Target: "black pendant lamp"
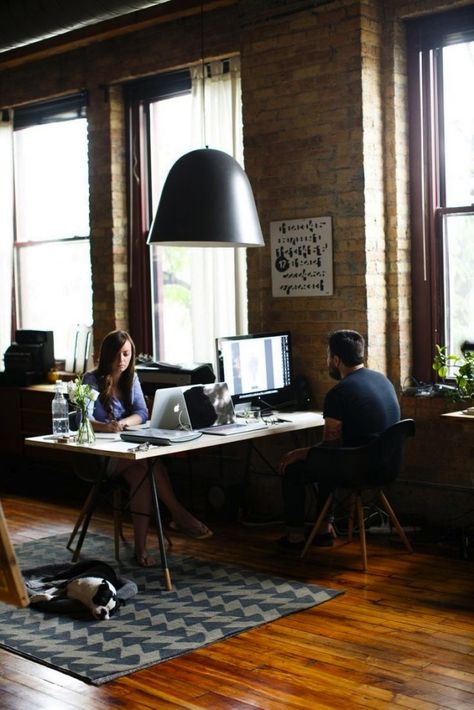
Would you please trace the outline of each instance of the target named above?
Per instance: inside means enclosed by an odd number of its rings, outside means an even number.
[[[179,158],[170,170],[162,191],[160,202],[149,232],[147,243],[168,246],[209,247],[248,247],[265,246],[253,194],[247,175],[236,160],[223,151],[204,148],[192,151]]]

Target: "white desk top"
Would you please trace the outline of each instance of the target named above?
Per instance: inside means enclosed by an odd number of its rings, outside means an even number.
[[[200,437],[191,441],[165,446],[152,446],[146,451],[136,451],[136,444],[129,442],[122,441],[119,434],[107,433],[96,433],[96,441],[91,445],[79,445],[73,441],[69,442],[59,442],[53,439],[52,435],[39,436],[25,438],[25,444],[49,449],[94,455],[100,455],[137,460],[197,450],[210,447],[224,445],[313,428],[318,428],[324,426],[324,420],[321,412],[300,411],[302,412],[281,413],[277,415],[287,421],[268,425],[264,429],[224,436],[212,434],[204,434]]]

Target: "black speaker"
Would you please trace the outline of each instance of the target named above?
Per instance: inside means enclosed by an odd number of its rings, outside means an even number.
[[[309,409],[313,404],[313,397],[310,385],[308,379],[303,375],[297,375],[294,379],[293,390],[294,388],[294,395],[299,409]]]
[[[16,343],[19,349],[23,347],[31,347],[37,350],[37,361],[34,369],[38,372],[46,373],[54,367],[54,338],[53,331],[27,330],[17,330],[15,336]]]
[[[15,341],[19,344],[38,344],[49,343],[53,341],[53,331],[28,330],[16,330]]]

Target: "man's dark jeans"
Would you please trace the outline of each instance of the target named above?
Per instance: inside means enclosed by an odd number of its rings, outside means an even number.
[[[305,488],[308,483],[317,483],[318,489],[317,516],[321,511],[329,495],[339,486],[354,485],[360,477],[357,471],[356,461],[350,461],[339,449],[315,446],[311,448],[307,459],[288,465],[283,476],[282,484],[285,512],[285,522],[289,532],[304,533],[305,513]],[[328,515],[328,520],[333,517]]]

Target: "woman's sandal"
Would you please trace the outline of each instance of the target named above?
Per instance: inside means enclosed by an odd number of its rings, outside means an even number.
[[[149,556],[147,551],[144,551],[140,556],[135,553],[134,558],[135,563],[144,568],[156,566],[157,563],[154,557]],[[164,532],[165,544],[165,549],[168,551],[172,546],[172,542],[169,536]]]
[[[140,555],[134,555],[134,559],[137,565],[141,567],[147,568],[156,566],[156,561],[153,557],[147,556],[149,555],[145,552]]]
[[[172,521],[169,524],[169,528],[176,533],[183,534],[191,538],[199,540],[207,539],[213,536],[214,533],[202,523],[199,524],[199,527],[191,528],[186,528],[179,525],[176,522]]]

